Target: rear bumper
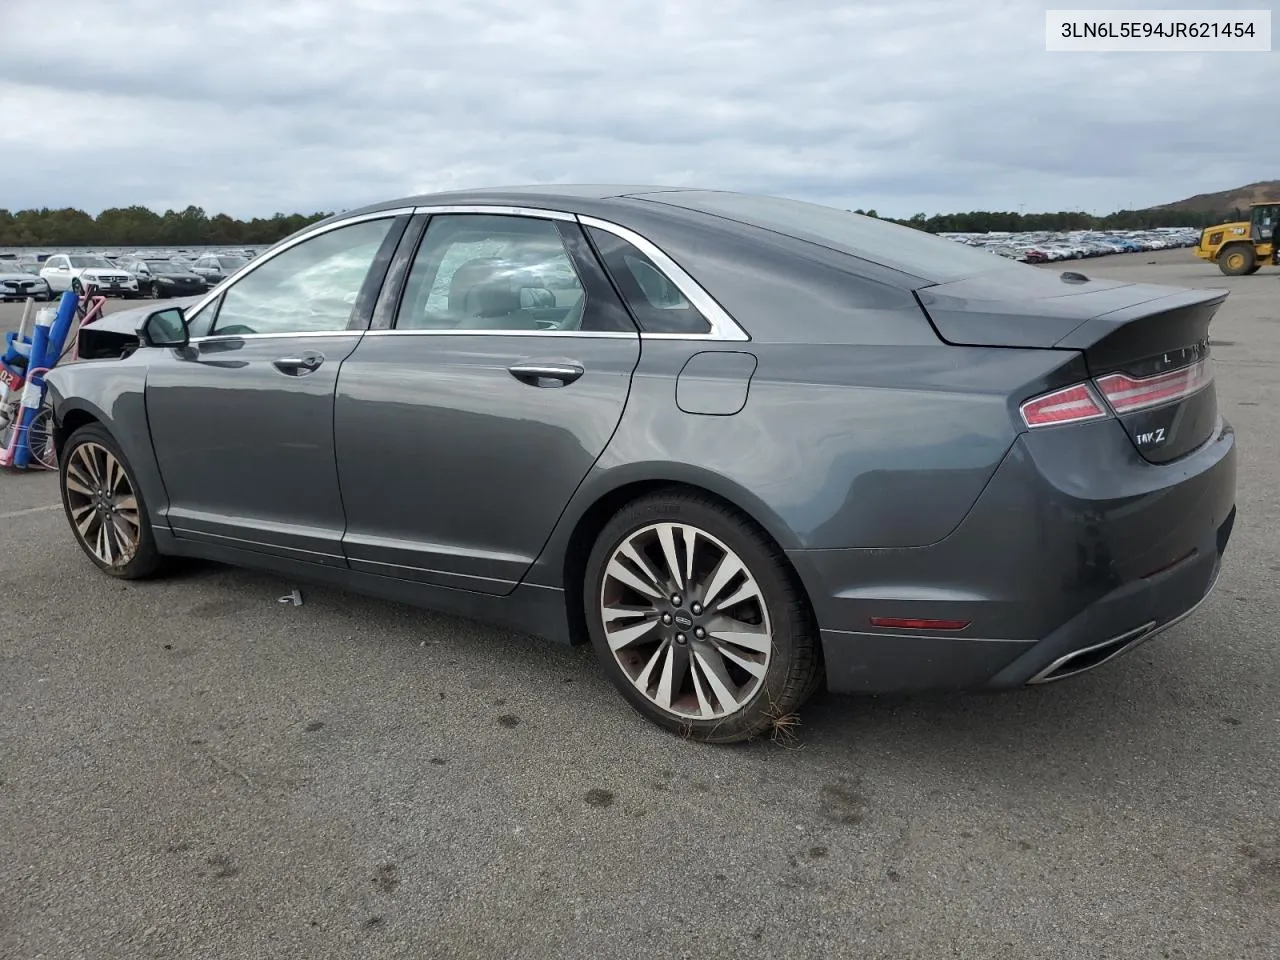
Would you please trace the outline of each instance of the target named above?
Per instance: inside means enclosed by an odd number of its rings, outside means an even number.
[[[1236,449],[1233,430],[1224,422],[1211,441],[1173,464],[1155,465],[1143,462],[1115,420],[1022,436],[957,531],[934,545],[904,550],[802,550],[789,553],[814,603],[821,631],[829,688],[835,692],[897,693],[933,690],[1000,690],[1065,678],[1098,666],[1148,640],[1191,613],[1213,589],[1235,520]],[[964,630],[931,632],[872,628],[871,616],[968,621]],[[1106,464],[1107,469],[1088,470],[1089,463]]]

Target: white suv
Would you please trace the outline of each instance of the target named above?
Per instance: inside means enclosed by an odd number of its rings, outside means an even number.
[[[57,254],[49,257],[42,266],[39,273],[48,283],[53,292],[60,293],[69,289],[81,295],[89,288],[94,288],[100,294],[136,297],[140,294],[137,280],[127,271],[116,266],[101,256],[89,254]]]

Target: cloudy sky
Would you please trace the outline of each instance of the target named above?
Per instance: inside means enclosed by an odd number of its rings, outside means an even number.
[[[0,207],[75,206],[91,211],[138,202],[159,210],[193,204],[239,216],[343,209],[376,199],[447,188],[535,182],[622,182],[703,186],[760,191],[899,215],[974,209],[1111,209],[1152,204],[1280,176],[1280,123],[1275,109],[1280,53],[1072,54],[1045,52],[1045,8],[1275,8],[1275,1],[991,0],[306,0],[219,0],[206,4],[120,0],[0,1]]]

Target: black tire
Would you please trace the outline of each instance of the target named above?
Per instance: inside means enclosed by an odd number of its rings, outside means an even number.
[[[1226,275],[1233,276],[1239,276],[1251,273],[1256,261],[1255,250],[1251,244],[1237,242],[1229,244],[1220,251],[1217,260],[1221,272]]]
[[[1251,268],[1246,271],[1246,275],[1251,275],[1256,273],[1260,270],[1262,265],[1255,263]]]
[[[73,278],[70,289],[78,296],[83,295],[83,286],[78,277],[77,278]]]
[[[160,573],[167,565],[166,559],[157,549],[145,501],[139,489],[131,467],[118,445],[107,430],[98,423],[89,423],[75,430],[59,450],[59,488],[65,515],[74,537],[87,557],[103,572],[116,578],[128,580],[144,579]],[[68,484],[68,471],[78,450],[88,444],[93,444],[108,451],[117,461],[125,474],[132,496],[136,498],[138,525],[138,541],[130,559],[126,562],[115,564],[104,562],[91,548],[75,522]]]
[[[784,554],[750,518],[710,497],[681,488],[670,488],[639,499],[623,507],[604,527],[593,546],[585,570],[584,607],[590,640],[609,679],[632,707],[656,725],[695,740],[712,743],[731,743],[750,739],[775,729],[787,729],[795,714],[820,686],[824,675],[817,629],[805,594]],[[697,527],[735,552],[757,583],[772,631],[772,646],[767,668],[754,693],[736,711],[717,719],[701,720],[667,711],[649,698],[634,684],[609,647],[601,608],[606,569],[613,554],[627,538],[653,524],[671,522]]]

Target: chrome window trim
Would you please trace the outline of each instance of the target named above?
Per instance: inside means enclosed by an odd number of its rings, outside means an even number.
[[[674,284],[689,301],[698,309],[711,325],[710,332],[702,334],[640,332],[642,339],[710,340],[719,341],[750,341],[750,337],[724,309],[686,272],[669,256],[651,241],[630,229],[593,216],[580,215],[576,218],[580,224],[604,230],[632,244],[649,258]]]
[[[517,216],[573,222],[577,219],[573,214],[555,210],[514,206],[481,204],[465,204],[461,205],[434,205],[418,206],[412,209],[414,214],[438,215],[459,214],[475,214],[501,216]]]
[[[543,330],[513,329],[509,330],[495,329],[442,328],[444,329],[384,329],[364,331],[364,336],[454,336],[458,337],[471,336],[543,337],[613,339],[636,339],[640,336],[639,332],[562,330],[550,329]]]
[[[314,331],[229,335],[212,335],[191,338],[190,343],[251,339],[278,339],[288,337],[326,337],[350,335],[397,336],[535,336],[642,339],[741,342],[750,342],[750,336],[707,291],[656,244],[631,229],[595,216],[572,214],[560,210],[480,203],[467,204],[424,205],[389,209],[344,218],[307,231],[252,259],[243,267],[213,288],[186,312],[191,315],[204,308],[233,285],[265,263],[309,239],[343,227],[373,220],[408,215],[470,214],[526,217],[571,222],[604,230],[634,245],[658,267],[710,323],[711,331],[699,334],[603,331],[519,330],[399,330],[395,329]]]
[[[226,342],[242,340],[259,340],[293,338],[314,338],[359,337],[367,332],[362,329],[346,329],[331,331],[310,331],[263,333],[231,334],[215,334],[197,337],[193,337],[188,340],[188,344],[200,344],[214,342]]]
[[[310,239],[343,227],[374,220],[413,214],[414,207],[401,207],[393,209],[358,215],[342,219],[307,231],[291,239],[281,242],[277,247],[251,258],[247,264],[208,291],[204,298],[183,312],[189,316],[199,311],[244,277],[281,254]],[[245,337],[273,337],[306,335],[305,334],[249,334],[236,336],[228,335],[222,339],[237,339]],[[193,338],[190,342],[211,340],[216,334],[207,337]],[[351,331],[332,331],[338,333]]]

